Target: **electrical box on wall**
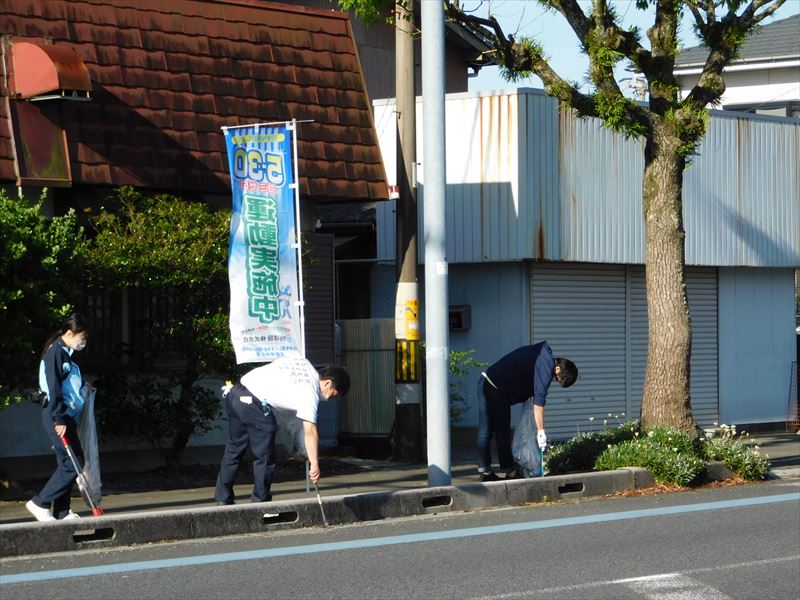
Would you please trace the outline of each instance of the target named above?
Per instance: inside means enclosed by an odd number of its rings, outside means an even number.
[[[450,305],[448,313],[449,329],[451,331],[466,331],[470,329],[471,325],[471,305]]]

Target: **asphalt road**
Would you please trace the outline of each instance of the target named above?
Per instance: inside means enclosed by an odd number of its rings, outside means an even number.
[[[3,560],[0,564],[0,596],[4,600],[19,598],[137,599],[146,598],[452,598],[465,599],[577,598],[722,600],[726,598],[796,600],[800,595],[800,483],[794,480],[648,496],[604,498],[533,505],[529,507],[421,517],[323,529],[319,528],[229,538]]]

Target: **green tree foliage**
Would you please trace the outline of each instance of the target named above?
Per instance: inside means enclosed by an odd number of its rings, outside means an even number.
[[[145,196],[130,187],[122,187],[109,200],[109,205],[91,218],[97,233],[87,253],[93,286],[106,290],[139,288],[167,302],[170,307],[167,317],[157,322],[143,320],[135,324],[151,342],[147,352],[135,356],[142,371],[162,370],[169,365],[177,365],[168,376],[175,376],[180,387],[170,428],[173,433],[167,456],[168,466],[176,466],[191,435],[202,430],[204,419],[213,418],[202,405],[209,398],[195,383],[202,377],[215,374],[230,376],[237,372],[228,330],[229,292],[227,278],[227,257],[230,210],[212,211],[206,203],[188,201],[168,195]],[[158,386],[151,385],[147,389],[159,390]]]
[[[31,390],[38,389],[38,361],[44,342],[74,308],[79,307],[84,282],[82,257],[85,249],[84,234],[73,211],[62,217],[50,218],[42,214],[45,193],[34,204],[23,198],[9,196],[0,189],[0,306],[0,329],[3,333],[4,342],[0,348],[0,409],[19,401]]]
[[[388,22],[392,22],[394,18],[394,9],[397,4],[406,5],[413,0],[336,0],[340,9],[346,11],[352,10],[355,15],[366,23],[371,25],[383,21]]]

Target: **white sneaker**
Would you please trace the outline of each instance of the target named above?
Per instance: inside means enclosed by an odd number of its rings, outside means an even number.
[[[62,520],[68,520],[79,519],[81,518],[79,514],[75,513],[70,509],[67,515],[62,518]]]
[[[25,507],[36,519],[36,520],[41,522],[46,521],[53,521],[57,520],[53,516],[50,510],[39,506],[34,503],[32,499],[26,503]]]

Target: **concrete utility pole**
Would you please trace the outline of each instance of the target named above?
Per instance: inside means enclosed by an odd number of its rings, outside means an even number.
[[[428,478],[429,487],[451,484],[449,403],[448,390],[448,267],[445,254],[446,243],[445,228],[445,128],[444,13],[441,1],[422,2],[422,54],[424,197],[426,354],[426,375]]]
[[[395,312],[395,426],[393,443],[395,460],[406,462],[420,462],[422,458],[421,397],[419,350],[420,339],[417,270],[417,205],[415,171],[416,153],[416,114],[414,43],[414,7],[411,1],[406,8],[399,1],[396,5],[395,45],[396,79],[397,157],[396,161],[398,194],[396,201],[396,238],[397,282]]]

